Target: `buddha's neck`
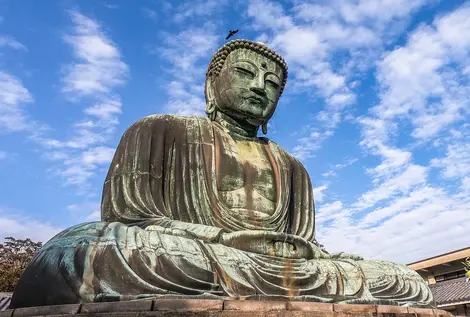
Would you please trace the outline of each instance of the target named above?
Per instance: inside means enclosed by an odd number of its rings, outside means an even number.
[[[256,138],[259,127],[250,124],[245,121],[237,120],[225,114],[220,111],[217,111],[215,121],[223,127],[228,130],[229,133],[235,136],[239,136],[245,138]]]

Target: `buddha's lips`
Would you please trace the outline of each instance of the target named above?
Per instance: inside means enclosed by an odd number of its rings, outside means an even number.
[[[253,101],[263,106],[264,108],[267,104],[267,102],[266,98],[261,97],[257,96],[249,96],[247,99],[251,101]]]

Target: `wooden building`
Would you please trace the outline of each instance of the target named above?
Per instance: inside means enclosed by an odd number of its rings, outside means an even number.
[[[426,280],[430,287],[436,301],[437,307],[450,312],[456,316],[466,316],[470,317],[470,281],[467,282],[465,276],[466,272],[463,262],[470,257],[470,247],[458,250],[419,261],[407,265],[411,268],[416,271]]]

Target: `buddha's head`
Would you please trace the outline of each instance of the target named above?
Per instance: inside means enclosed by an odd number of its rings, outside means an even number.
[[[287,64],[281,56],[263,44],[246,40],[234,40],[223,45],[214,55],[208,68],[206,76],[205,94],[207,106],[205,111],[211,119],[215,119],[215,113],[219,111],[239,121],[243,121],[257,127],[263,126],[263,132],[266,132],[266,124],[273,115],[287,79]]]

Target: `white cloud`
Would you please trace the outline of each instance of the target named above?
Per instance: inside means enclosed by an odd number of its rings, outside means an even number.
[[[46,222],[42,222],[23,216],[18,213],[5,208],[0,208],[0,232],[2,236],[0,236],[0,241],[9,236],[19,239],[24,239],[29,238],[36,242],[46,242],[56,234],[63,230]]]
[[[328,130],[320,132],[316,131],[311,131],[309,135],[302,137],[298,140],[298,144],[291,151],[294,156],[302,160],[313,157],[313,153],[320,148],[323,141],[333,134],[333,130]]]
[[[214,14],[216,10],[221,10],[230,1],[226,0],[192,0],[194,1],[184,3],[174,8],[174,12],[172,16],[173,20],[178,23],[183,22],[191,18],[204,17],[208,17]]]
[[[308,132],[298,140],[298,144],[293,150],[294,155],[304,160],[312,156],[329,136],[333,135],[335,130],[343,120],[344,112],[356,103],[356,94],[354,89],[357,85],[359,75],[374,66],[374,61],[383,53],[383,44],[397,32],[397,27],[401,22],[405,23],[410,15],[428,2],[424,0],[409,1],[367,0],[356,1],[350,0],[330,1],[325,4],[317,4],[294,1],[294,5],[288,8],[269,0],[250,0],[246,14],[253,19],[254,27],[263,32],[263,39],[280,52],[288,62],[291,76],[290,82],[296,91],[305,92],[323,99],[325,106],[317,112],[314,122],[306,126]]]
[[[99,102],[92,106],[84,110],[85,114],[98,118],[103,123],[111,124],[115,124],[118,122],[114,122],[118,119],[115,117],[121,113],[121,103],[119,99],[108,99]]]
[[[319,202],[321,203],[324,199],[325,195],[326,194],[322,192],[325,191],[328,187],[327,185],[323,185],[318,187],[313,188],[313,191],[315,202]]]
[[[354,208],[361,209],[369,208],[381,201],[390,199],[395,197],[395,195],[400,194],[404,195],[409,193],[411,189],[418,185],[426,183],[427,179],[427,168],[419,165],[415,165],[411,164],[401,173],[393,177],[387,179],[383,182],[378,184],[375,188],[361,195],[358,201],[353,206]]]
[[[381,119],[389,121],[399,117],[410,119],[414,127],[413,137],[423,139],[429,139],[435,136],[453,123],[463,119],[464,112],[469,105],[468,97],[470,89],[467,75],[461,71],[470,64],[470,56],[468,52],[470,45],[470,36],[459,36],[470,32],[470,22],[465,17],[470,14],[470,7],[462,7],[447,15],[436,19],[431,26],[423,25],[413,32],[409,38],[406,46],[398,48],[387,55],[379,64],[379,77],[382,87],[381,104],[373,109],[374,114]]]
[[[319,235],[326,246],[333,251],[344,251],[362,254],[367,257],[378,259],[388,259],[405,263],[468,246],[466,232],[470,224],[470,198],[470,160],[469,135],[467,126],[456,127],[459,121],[468,120],[468,80],[464,71],[469,63],[468,48],[470,44],[467,36],[470,24],[465,18],[470,12],[469,7],[464,6],[434,20],[431,25],[420,25],[412,32],[405,44],[384,55],[378,66],[377,79],[380,85],[379,103],[369,111],[368,115],[358,119],[362,134],[361,146],[370,154],[378,157],[381,162],[365,171],[371,178],[372,188],[350,205],[344,204],[340,217],[332,217],[340,208],[339,202],[329,203],[323,217],[334,221],[329,227],[319,229]],[[429,167],[415,162],[414,145],[404,144],[404,140],[410,136],[424,142],[444,135],[443,139],[430,143],[436,152],[444,145],[445,154],[431,160]],[[430,167],[440,168],[442,180],[435,186],[429,176]],[[348,17],[353,20],[361,13],[356,11]],[[449,179],[455,183],[445,183]],[[460,39],[458,34],[464,34]]]
[[[327,221],[337,218],[341,216],[341,211],[342,211],[344,207],[342,202],[340,201],[334,201],[334,202],[326,204],[321,205],[321,206],[318,210],[316,216],[316,222],[320,225],[324,224]]]
[[[98,210],[95,210],[87,216],[86,220],[89,221],[100,221],[101,217],[101,213],[100,209],[96,209]]]
[[[101,27],[97,22],[77,12],[72,12],[71,16],[74,23],[74,28],[72,33],[64,36],[64,41],[72,47],[77,60],[66,67],[67,73],[64,79],[64,93],[71,94],[71,98],[90,95],[98,93],[109,93],[112,88],[125,84],[128,72],[128,66],[121,59],[120,52],[114,43],[102,32]]]
[[[28,118],[23,108],[23,105],[29,103],[33,102],[33,98],[29,91],[24,86],[20,79],[8,73],[0,71],[0,130],[4,130],[12,132],[26,130],[32,123]]]
[[[339,171],[353,164],[359,160],[356,158],[349,158],[345,163],[341,163],[333,165],[330,168],[330,170],[322,174],[323,177],[330,177],[337,176]]]
[[[98,202],[84,202],[86,203],[74,204],[67,206],[67,210],[76,218],[80,219],[80,221],[99,221],[101,216],[100,203]]]
[[[388,178],[394,175],[401,171],[408,166],[411,160],[412,155],[410,152],[406,151],[396,148],[386,146],[380,143],[377,143],[375,148],[372,152],[376,155],[380,155],[383,161],[376,167],[367,169],[367,172],[374,177],[374,181],[378,181],[378,179],[383,178]]]
[[[154,10],[146,7],[142,7],[141,10],[144,16],[152,20],[157,21],[158,19],[158,13]]]
[[[119,7],[119,5],[115,4],[108,4],[106,3],[102,5],[105,5],[103,6],[109,9],[118,9]]]
[[[407,16],[412,12],[426,4],[426,3],[430,1],[420,0],[360,0],[358,1],[340,1],[341,5],[340,14],[345,20],[351,23],[362,23],[366,20],[370,20],[379,23],[389,22],[394,19]]]
[[[55,173],[65,178],[66,183],[70,185],[80,185],[83,187],[90,177],[94,175],[98,167],[109,164],[113,157],[115,150],[114,148],[102,146],[95,147],[88,147],[79,152],[66,149],[61,149],[54,151],[50,151],[45,157],[50,160],[61,163],[61,165],[51,170]]]
[[[166,106],[166,110],[172,113],[187,115],[203,115],[205,109],[204,88],[199,84],[205,82],[205,70],[207,66],[209,56],[215,52],[218,38],[215,33],[214,25],[207,25],[206,26],[186,29],[177,35],[166,35],[165,46],[158,49],[158,53],[167,60],[173,66],[169,73],[175,78],[168,83],[168,102]]]
[[[337,169],[342,169],[351,165],[358,161],[358,159],[356,158],[349,158],[346,163],[344,163],[336,164],[335,167]]]
[[[75,11],[71,15],[73,26],[71,33],[64,36],[64,40],[73,50],[75,60],[67,66],[67,72],[63,79],[64,85],[62,91],[66,97],[72,101],[82,104],[84,99],[93,105],[83,108],[84,117],[72,126],[72,136],[63,140],[41,136],[34,138],[48,150],[43,156],[59,164],[50,169],[53,173],[62,176],[67,184],[80,185],[80,189],[87,188],[87,182],[95,173],[100,166],[108,164],[111,160],[114,150],[106,145],[113,134],[115,128],[119,122],[119,116],[123,110],[120,97],[115,90],[126,83],[129,71],[127,64],[123,61],[118,47],[102,30],[101,24]]]
[[[464,199],[469,200],[470,194],[470,130],[469,132],[470,125],[465,124],[461,129],[458,137],[451,137],[446,148],[445,156],[432,159],[430,165],[433,167],[441,169],[441,177],[445,180],[460,181],[460,192],[459,196]]]
[[[344,251],[361,254],[367,258],[392,260],[402,263],[408,263],[428,257],[433,256],[468,246],[468,239],[466,239],[466,232],[470,222],[469,204],[462,201],[456,197],[451,196],[441,189],[429,187],[417,188],[407,196],[392,201],[387,205],[370,213],[366,217],[355,220],[347,215],[340,215],[330,227],[320,227],[319,234],[327,249],[333,251]],[[442,230],[442,228],[452,228],[452,230]]]
[[[17,50],[28,51],[26,47],[21,43],[12,37],[8,36],[0,36],[0,47],[8,47]]]
[[[321,175],[324,177],[328,177],[335,176],[337,175],[335,171],[331,170],[326,172],[325,172]]]

